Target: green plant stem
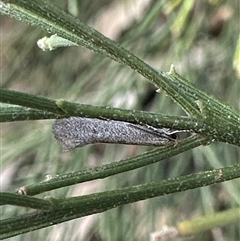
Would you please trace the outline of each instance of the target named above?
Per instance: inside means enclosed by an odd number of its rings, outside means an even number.
[[[175,82],[179,84],[180,90],[184,90],[184,93],[188,92],[189,96],[196,101],[202,101],[210,110],[210,112],[214,114],[216,119],[217,118],[221,118],[222,121],[228,123],[226,124],[231,124],[233,123],[237,125],[239,125],[240,121],[240,115],[239,111],[238,111],[224,103],[218,100],[214,97],[201,91],[197,90],[194,86],[181,76],[174,71],[176,70],[173,70],[168,76],[171,80],[171,81]],[[210,113],[205,113],[208,114]]]
[[[196,127],[201,130],[206,130],[207,133],[209,131],[204,128],[208,128],[204,124],[194,119],[187,117],[179,117],[147,112],[134,110],[128,110],[117,108],[104,107],[98,106],[86,105],[75,103],[68,102],[63,100],[56,100],[34,95],[6,89],[0,89],[0,102],[17,105],[20,105],[29,108],[35,108],[31,111],[43,111],[42,114],[43,120],[47,112],[54,114],[53,118],[63,118],[73,116],[77,116],[93,118],[104,118],[109,119],[126,121],[134,123],[139,123],[148,124],[157,127],[167,127],[175,129],[186,129],[195,131]],[[18,119],[15,115],[10,115],[7,109],[9,107],[3,107],[2,111],[0,115],[0,122],[9,121],[14,121]],[[27,119],[30,120],[30,116],[27,116]],[[4,116],[4,112],[7,112],[6,116]],[[24,113],[28,110],[25,108]],[[6,119],[8,115],[10,119]]]
[[[117,174],[128,171],[132,170],[158,162],[171,157],[178,154],[196,147],[203,144],[205,144],[209,141],[204,137],[200,137],[197,135],[195,135],[180,141],[177,143],[162,147],[156,149],[137,156],[132,157],[127,159],[97,167],[93,168],[89,168],[80,171],[67,174],[58,175],[54,177],[47,181],[26,186],[20,188],[18,192],[28,195],[35,195],[58,188],[97,179],[104,178]]]
[[[175,82],[171,82],[164,74],[152,68],[143,61],[122,47],[117,43],[107,38],[100,33],[86,25],[85,23],[77,19],[62,11],[53,5],[46,1],[41,0],[28,2],[29,1],[13,0],[3,0],[2,3],[8,3],[5,9],[2,9],[2,13],[7,14],[11,16],[34,25],[36,25],[44,29],[52,34],[56,34],[61,37],[66,39],[79,45],[85,46],[94,51],[109,57],[120,63],[123,63],[135,70],[145,77],[159,88],[163,89],[170,96],[182,106],[187,112],[192,114],[194,117],[201,118],[201,114],[197,105],[194,100],[187,95],[188,94],[182,95],[179,99],[179,86]]]
[[[55,100],[40,96],[24,93],[17,91],[0,88],[0,102],[16,105],[22,106],[52,113],[59,115],[64,115],[65,113],[56,105],[56,101]]]
[[[203,216],[195,219],[189,220],[179,223],[178,228],[179,235],[184,236],[193,235],[197,233],[212,229],[213,228],[223,226],[232,223],[236,222],[240,222],[240,208],[233,208],[228,210],[217,213],[214,213]]]
[[[79,197],[68,198],[64,200],[53,199],[52,201],[54,206],[54,210],[39,212],[34,212],[26,215],[22,215],[17,217],[3,220],[0,221],[0,239],[2,239],[49,226],[96,213],[102,212],[116,207],[122,205],[168,194],[206,186],[217,183],[235,179],[240,177],[240,164],[236,165],[189,175],[165,180],[126,188],[110,191],[87,195]]]
[[[194,131],[196,127],[199,123],[200,128],[196,128],[203,130],[208,127],[203,125],[204,124],[196,119],[183,116],[173,116],[155,113],[146,112],[142,111],[134,110],[128,110],[124,109],[107,107],[103,107],[87,106],[86,109],[84,105],[76,103],[72,103],[64,100],[58,100],[56,103],[58,107],[62,109],[64,112],[70,116],[81,116],[84,112],[87,117],[92,117],[99,118],[99,117],[116,120],[125,121],[137,124],[147,124],[152,126],[161,128],[162,127],[168,127],[173,129],[186,130],[190,130]],[[98,107],[98,112],[97,110]]]
[[[85,46],[90,49],[103,54],[121,63],[124,63],[144,76],[151,82],[163,90],[174,99],[189,113],[197,118],[201,118],[201,113],[195,101],[200,100],[212,106],[211,100],[215,106],[214,110],[218,112],[221,102],[213,98],[201,98],[205,94],[186,82],[184,86],[180,85],[181,81],[180,76],[175,73],[174,69],[172,69],[169,75],[156,71],[144,62],[132,54],[115,42],[107,38],[81,21],[74,18],[48,2],[42,0],[27,2],[19,0],[5,0],[4,3],[11,3],[2,9],[2,13],[7,14],[16,18],[19,18],[31,24],[36,25],[54,34],[58,34],[59,36],[77,44]],[[222,104],[223,116],[227,122],[230,118],[239,123],[240,121],[240,116],[230,108]],[[172,75],[175,78],[168,78]],[[48,12],[50,8],[52,12]],[[183,95],[179,95],[182,91]]]
[[[17,106],[6,105],[2,106],[0,104],[0,122],[22,121],[25,120],[35,120],[50,119],[54,119],[59,118],[59,115],[53,114],[55,113],[28,108]],[[68,117],[68,115],[65,116]]]
[[[0,205],[13,205],[18,206],[25,207],[42,210],[47,210],[52,209],[53,206],[51,202],[42,199],[31,197],[29,197],[13,193],[1,192],[0,193]]]

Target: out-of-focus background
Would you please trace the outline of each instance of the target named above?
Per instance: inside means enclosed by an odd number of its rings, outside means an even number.
[[[88,24],[110,38],[116,41],[155,68],[167,72],[172,64],[181,75],[199,88],[236,108],[240,106],[240,71],[235,64],[234,59],[240,27],[240,1],[207,0],[203,1],[188,1],[174,0],[170,1],[136,0],[121,1],[53,0],[52,2]],[[63,99],[87,104],[143,110],[174,115],[184,115],[183,111],[168,97],[162,92],[156,94],[156,88],[141,76],[128,68],[82,47],[60,48],[51,52],[44,52],[36,46],[37,40],[49,34],[37,28],[4,16],[0,16],[0,47],[1,71],[0,82],[1,88],[7,88],[57,99]],[[86,241],[125,240],[149,240],[150,233],[162,229],[164,225],[175,225],[181,221],[239,206],[240,202],[239,194],[240,188],[239,179],[228,182],[185,192],[169,195],[124,206],[99,214],[75,220],[8,239],[12,241],[25,240],[82,240]],[[61,151],[53,137],[51,129],[53,120],[1,123],[0,169],[1,191],[11,191],[22,186],[42,181],[48,175],[62,174],[119,160],[142,153],[152,148],[121,145],[105,144],[90,145],[65,153]],[[134,185],[226,166],[239,162],[240,153],[238,148],[222,143],[217,143],[198,148],[165,161],[136,170],[108,178],[68,187],[42,194],[41,196],[66,197],[75,196]],[[190,238],[189,240],[229,240],[236,241],[240,239],[239,222],[225,227],[215,229]],[[24,213],[28,210],[4,206],[1,210],[1,219]]]

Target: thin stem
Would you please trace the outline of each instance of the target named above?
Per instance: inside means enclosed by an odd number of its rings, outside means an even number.
[[[173,129],[194,130],[199,129],[208,131],[203,123],[199,122],[195,119],[183,116],[179,117],[141,111],[99,106],[86,105],[68,102],[64,100],[56,100],[44,97],[6,89],[0,89],[0,102],[17,105],[21,105],[21,106],[35,109],[16,109],[22,107],[12,107],[13,109],[8,110],[8,107],[2,106],[2,111],[0,115],[0,122],[9,121],[22,120],[19,112],[23,110],[21,113],[23,117],[26,116],[28,121],[32,118],[30,114],[36,115],[32,119],[37,119],[38,114],[40,119],[45,119],[46,115],[50,115],[49,118],[63,118],[72,116],[76,116],[94,118],[101,118],[126,121],[136,123],[148,124],[157,127],[168,127]],[[31,111],[28,116],[26,113],[27,111]],[[19,110],[15,113],[10,111]]]
[[[132,170],[158,162],[166,159],[178,154],[204,144],[205,144],[209,141],[204,137],[200,137],[195,135],[181,141],[176,144],[172,144],[167,146],[161,147],[143,154],[129,158],[116,162],[93,168],[90,168],[76,172],[74,172],[67,174],[58,175],[50,179],[50,180],[22,187],[19,190],[20,193],[24,193],[26,195],[35,195],[58,188],[97,179],[101,179],[117,174]]]
[[[10,122],[14,121],[33,120],[53,119],[59,118],[58,117],[60,116],[53,113],[48,112],[34,109],[17,106],[6,105],[0,104],[0,122]],[[67,117],[68,117],[68,115],[64,116]]]
[[[0,102],[11,104],[18,105],[31,108],[40,110],[45,111],[59,115],[64,115],[65,113],[56,105],[56,101],[55,100],[40,96],[24,93],[17,91],[0,88]]]
[[[217,183],[235,179],[240,177],[240,164],[227,167],[179,177],[151,183],[115,190],[109,191],[78,197],[69,198],[64,200],[51,199],[54,206],[53,210],[41,212],[33,212],[33,213],[3,220],[0,221],[0,239],[15,236],[19,234],[50,226],[59,223],[108,210],[118,206],[135,202],[172,193],[174,193],[206,186]]]
[[[2,13],[7,14],[18,19],[25,21],[33,25],[36,25],[44,29],[52,34],[56,34],[59,36],[79,45],[85,46],[94,51],[109,57],[120,63],[123,63],[130,67],[138,72],[159,88],[163,89],[170,96],[180,104],[187,112],[192,114],[195,117],[201,118],[201,114],[196,103],[187,94],[179,96],[179,86],[175,82],[171,82],[167,76],[160,72],[159,72],[148,65],[143,61],[117,43],[109,39],[97,31],[93,29],[81,21],[64,12],[49,2],[41,0],[28,2],[29,1],[13,0],[3,0],[3,3],[8,3],[7,8],[2,9]]]
[[[29,197],[20,195],[18,194],[12,193],[0,192],[0,205],[13,205],[18,206],[25,207],[42,210],[48,210],[53,208],[51,202],[41,199],[33,197]]]
[[[214,213],[190,220],[184,221],[180,223],[179,223],[177,228],[180,235],[183,236],[193,235],[197,233],[212,229],[213,228],[223,226],[231,223],[238,222],[240,221],[240,208],[233,208],[228,210],[217,213]]]

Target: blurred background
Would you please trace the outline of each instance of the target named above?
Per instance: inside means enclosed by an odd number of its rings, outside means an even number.
[[[117,42],[159,71],[168,72],[173,63],[178,73],[202,90],[238,109],[240,105],[240,69],[235,63],[236,49],[240,27],[240,1],[207,0],[201,1],[161,0],[133,0],[123,1],[52,0],[55,4]],[[49,34],[37,28],[4,16],[0,16],[0,29],[1,88],[6,88],[56,99],[64,99],[85,104],[133,109],[177,115],[185,115],[178,105],[162,92],[156,94],[156,88],[139,74],[124,66],[82,47],[60,48],[51,52],[44,52],[38,48],[36,42]],[[143,201],[113,209],[107,212],[75,220],[8,239],[12,241],[23,240],[80,240],[89,241],[122,240],[149,240],[150,233],[161,230],[164,225],[174,226],[181,221],[224,210],[240,205],[240,188],[239,179],[228,182],[198,189]],[[89,145],[66,153],[61,151],[53,137],[51,127],[54,120],[41,120],[6,123],[1,123],[0,169],[1,191],[12,191],[19,187],[42,181],[48,175],[62,174],[108,163],[139,154],[152,148],[146,147],[106,144]],[[239,162],[240,156],[239,148],[221,143],[215,143],[208,146],[200,147],[162,162],[129,172],[107,178],[56,190],[39,195],[43,197],[49,195],[57,198],[74,196],[135,185],[227,166]],[[223,228],[219,228],[191,237],[187,240],[240,240],[239,222]],[[1,207],[1,219],[25,213],[27,209],[11,207]]]

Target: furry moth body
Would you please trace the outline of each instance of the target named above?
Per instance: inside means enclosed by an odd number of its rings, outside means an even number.
[[[125,144],[142,145],[161,146],[167,144],[167,143],[176,141],[177,137],[176,133],[179,131],[172,131],[166,128],[155,128],[151,126],[147,126],[134,124],[127,122],[118,121],[110,120],[104,120],[91,118],[73,117],[61,119],[55,121],[53,125],[53,132],[54,136],[60,145],[64,150],[69,150],[89,144],[94,143],[118,143]]]

